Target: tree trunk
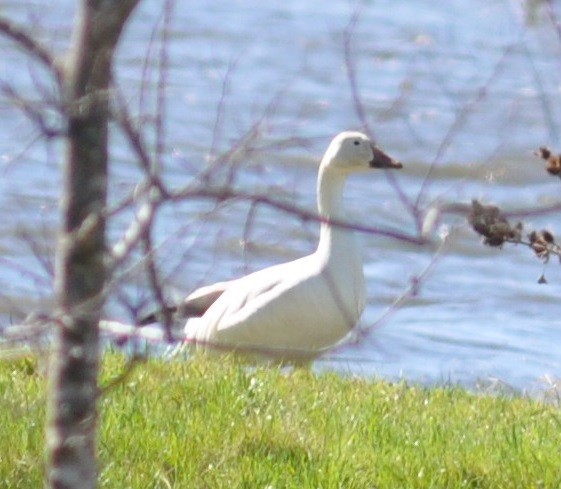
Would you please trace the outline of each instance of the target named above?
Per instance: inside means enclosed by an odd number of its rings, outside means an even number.
[[[104,300],[105,270],[104,260],[105,246],[105,216],[107,185],[109,90],[113,53],[125,22],[138,0],[81,0],[70,51],[63,73],[63,97],[67,118],[67,143],[64,167],[64,188],[61,202],[62,220],[58,246],[55,285],[58,309],[56,330],[49,369],[49,392],[47,426],[47,488],[95,488],[97,480],[95,437],[96,433],[99,344],[98,324]]]

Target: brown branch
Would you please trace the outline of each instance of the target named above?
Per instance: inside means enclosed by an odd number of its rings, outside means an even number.
[[[12,86],[0,81],[0,91],[17,107],[21,110],[34,125],[39,129],[40,135],[48,140],[59,136],[63,136],[65,133],[64,128],[54,127],[48,122],[41,109],[42,107],[19,94],[16,89]]]
[[[169,194],[169,200],[174,202],[197,198],[202,199],[211,199],[219,201],[236,200],[246,201],[255,204],[262,204],[279,210],[297,217],[304,221],[311,221],[319,223],[328,222],[333,225],[345,229],[371,234],[388,237],[417,245],[423,245],[427,242],[423,237],[410,235],[397,230],[370,226],[356,223],[351,223],[345,220],[337,219],[329,220],[320,216],[316,212],[305,209],[283,201],[274,199],[269,196],[235,189],[229,186],[219,187],[200,187],[191,187]]]
[[[354,12],[343,34],[344,54],[344,60],[354,108],[357,116],[364,130],[374,142],[376,140],[375,136],[367,117],[365,107],[360,93],[355,64],[352,53],[352,42],[356,26],[360,17],[361,10],[359,5]],[[401,203],[414,219],[418,232],[422,226],[421,213],[419,210],[419,199],[416,203],[411,201],[399,184],[396,175],[392,172],[385,172],[386,178],[398,196]]]
[[[243,249],[243,253],[244,267],[246,274],[249,273],[248,260],[248,249],[251,245],[251,241],[250,237],[252,229],[258,209],[259,202],[251,202],[247,215],[245,219],[244,227],[242,237]]]
[[[438,148],[435,156],[424,178],[417,197],[416,207],[420,204],[427,191],[429,183],[438,165],[444,154],[450,146],[456,136],[468,121],[469,117],[474,111],[477,106],[487,97],[489,88],[493,82],[501,72],[506,62],[508,57],[514,51],[514,46],[511,45],[505,49],[489,76],[482,85],[478,87],[470,101],[465,104],[457,114],[453,122],[445,135]]]
[[[63,70],[54,57],[53,53],[36,39],[33,34],[5,18],[0,17],[0,32],[17,44],[28,54],[43,64],[54,76],[60,87],[63,77]]]
[[[360,17],[361,9],[357,8],[352,15],[350,20],[343,33],[344,55],[345,66],[347,71],[347,77],[349,82],[354,108],[360,122],[363,128],[363,130],[373,138],[374,136],[373,132],[368,121],[358,86],[358,82],[356,72],[356,66],[352,57],[352,42],[356,26]]]
[[[155,150],[155,162],[156,166],[151,169],[154,174],[162,168],[162,158],[165,153],[165,128],[167,101],[166,96],[167,92],[168,64],[169,66],[168,55],[168,50],[169,36],[171,21],[175,0],[165,0],[164,12],[158,69],[158,79],[156,93],[155,136],[156,147]]]
[[[229,63],[222,81],[221,92],[216,110],[215,111],[215,116],[212,133],[212,137],[209,151],[208,152],[208,160],[212,166],[218,158],[217,153],[218,153],[217,149],[218,143],[221,138],[222,126],[222,122],[224,117],[226,106],[226,98],[229,93],[231,84],[231,78],[237,64],[237,59]]]
[[[560,41],[561,41],[561,23],[555,11],[555,6],[553,0],[546,0],[545,2],[546,8],[546,12],[555,31]]]
[[[119,125],[136,157],[138,164],[147,177],[147,181],[142,188],[147,192],[155,191],[162,195],[167,195],[167,191],[157,171],[155,162],[151,157],[149,153],[143,136],[134,123],[127,106],[119,90],[115,90],[115,99],[116,107],[113,111],[113,117]]]
[[[139,364],[139,361],[145,360],[145,357],[139,354],[133,354],[128,360],[120,373],[106,382],[104,385],[100,385],[98,389],[98,398],[108,394],[112,390],[125,382],[132,374],[136,368]]]
[[[264,128],[272,114],[274,113],[282,98],[284,92],[280,91],[267,104],[259,118],[235,141],[226,152],[219,156],[215,156],[216,148],[218,143],[222,114],[225,110],[225,92],[221,96],[221,100],[217,109],[218,112],[213,130],[211,153],[211,161],[203,171],[199,174],[198,179],[206,185],[212,184],[212,177],[218,174],[217,169],[227,167],[228,171],[225,180],[225,184],[233,185],[235,177],[235,171],[242,156],[250,156],[255,149],[254,144],[264,132]],[[228,70],[226,77],[231,77],[232,70],[235,65],[231,65]],[[227,90],[224,86],[222,90]],[[214,181],[216,184],[216,177]]]
[[[395,298],[393,302],[370,324],[364,327],[356,326],[354,343],[359,343],[375,328],[380,328],[397,312],[399,307],[420,294],[420,289],[422,284],[434,270],[446,252],[450,240],[445,238],[440,244],[427,265],[417,274],[411,277],[408,285],[399,296]],[[330,351],[336,355],[338,350],[345,347],[345,344]]]
[[[110,255],[107,260],[107,268],[109,272],[112,272],[120,266],[127,258],[136,246],[141,242],[147,231],[151,228],[155,213],[161,202],[160,200],[154,200],[142,205],[136,214],[132,222],[127,229],[120,241],[115,244]]]
[[[156,302],[158,310],[161,311],[160,319],[166,336],[166,341],[173,342],[172,324],[173,326],[173,313],[170,309],[165,299],[165,296],[161,280],[160,281],[159,271],[156,263],[152,237],[152,226],[150,225],[144,229],[144,233],[141,237],[141,241],[144,257],[145,268],[147,275],[150,288]]]

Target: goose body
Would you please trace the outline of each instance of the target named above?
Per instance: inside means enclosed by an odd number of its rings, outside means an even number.
[[[266,268],[238,279],[201,288],[187,297],[182,307],[201,311],[201,316],[188,319],[184,329],[186,342],[201,348],[219,351],[236,351],[242,354],[267,360],[298,363],[312,360],[347,336],[358,321],[364,309],[366,293],[362,261],[354,235],[351,230],[330,223],[345,219],[342,200],[345,181],[350,174],[374,168],[401,168],[401,164],[393,160],[375,146],[367,136],[359,132],[348,131],[339,134],[331,142],[320,164],[317,183],[318,211],[322,220],[318,247],[314,253],[296,260]]]

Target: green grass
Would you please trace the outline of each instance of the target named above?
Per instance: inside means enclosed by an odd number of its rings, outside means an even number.
[[[232,361],[199,358],[189,362],[151,362],[139,364],[129,377],[104,394],[100,402],[100,487],[109,488],[488,488],[561,488],[561,414],[559,407],[520,397],[505,397],[469,393],[458,387],[430,388],[298,371],[289,374],[273,369],[249,369]],[[42,485],[42,445],[44,414],[44,379],[31,360],[0,364],[0,488],[36,488]],[[104,383],[124,369],[122,358],[113,354],[105,357],[103,372]]]

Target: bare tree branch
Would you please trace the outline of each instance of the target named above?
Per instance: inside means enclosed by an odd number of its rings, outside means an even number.
[[[161,31],[161,35],[158,72],[159,74],[156,92],[157,95],[155,119],[156,127],[155,167],[151,169],[153,173],[160,171],[162,167],[162,158],[165,152],[165,137],[166,107],[167,103],[166,96],[168,72],[168,56],[169,34],[174,4],[176,0],[165,0],[163,24]]]
[[[356,63],[353,58],[352,47],[356,26],[359,20],[361,11],[361,4],[355,10],[344,32],[343,38],[344,42],[344,58],[351,95],[355,112],[365,132],[375,141],[376,139],[368,119],[364,105],[363,99],[360,93],[356,69]],[[411,201],[400,186],[396,176],[393,172],[385,172],[386,178],[398,196],[402,204],[414,219],[416,223],[418,232],[421,228],[421,215],[418,204]]]
[[[475,109],[487,96],[489,88],[493,82],[503,70],[506,61],[515,48],[512,44],[504,50],[499,60],[495,65],[489,76],[482,85],[478,87],[472,99],[460,109],[440,144],[427,173],[424,177],[421,187],[418,193],[415,206],[418,207],[424,198],[434,173],[443,155]]]
[[[326,219],[319,216],[316,212],[296,206],[290,203],[272,198],[268,195],[262,195],[250,192],[235,189],[229,186],[222,187],[204,187],[194,186],[175,192],[171,192],[169,196],[170,201],[179,201],[196,198],[209,199],[220,201],[224,201],[232,199],[245,201],[257,204],[263,204],[268,206],[296,216],[303,221],[326,222]],[[396,239],[413,244],[419,245],[426,244],[426,239],[424,237],[411,235],[398,230],[376,227],[355,223],[351,223],[345,220],[333,219],[328,221],[335,226],[368,234],[383,236]]]
[[[353,58],[352,53],[352,42],[354,38],[355,29],[360,17],[361,11],[361,5],[358,5],[353,14],[343,33],[344,60],[350,87],[351,95],[355,111],[362,126],[364,131],[368,134],[375,140],[375,135],[371,128],[360,93],[356,70],[356,63]]]
[[[57,127],[47,120],[44,114],[44,108],[43,104],[39,104],[23,96],[12,86],[0,81],[0,89],[8,99],[26,115],[29,119],[38,129],[41,137],[49,139],[65,135],[66,133],[65,128]]]
[[[54,75],[60,85],[63,78],[63,72],[61,67],[57,62],[51,51],[38,41],[31,33],[7,19],[0,16],[0,32],[11,39],[23,49],[26,53],[40,62]]]

